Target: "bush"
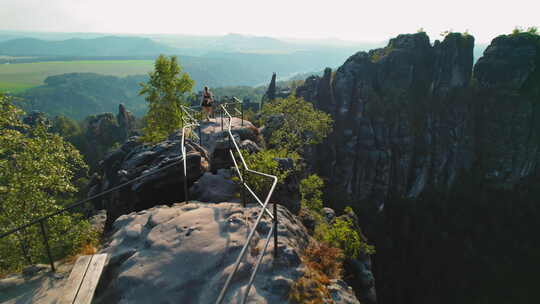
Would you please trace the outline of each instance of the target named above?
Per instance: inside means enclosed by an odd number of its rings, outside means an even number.
[[[322,189],[324,186],[324,182],[317,174],[313,174],[308,177],[304,179],[300,182],[301,203],[302,207],[321,215],[323,207],[322,194]]]
[[[270,149],[251,154],[245,151],[242,153],[247,164],[250,169],[268,174],[277,176],[278,180],[278,186],[282,185],[290,174],[296,170],[296,168],[290,169],[289,170],[281,168],[276,158],[292,158],[295,162],[299,159],[299,155],[295,153],[289,153],[284,150],[276,150]],[[272,182],[270,178],[246,172],[247,173],[243,173],[244,179],[248,186],[258,195],[261,200],[265,198],[270,189]],[[234,179],[238,182],[238,177]]]
[[[366,243],[363,239],[359,231],[354,228],[354,224],[350,218],[336,218],[335,222],[331,224],[322,223],[317,226],[315,230],[315,237],[320,240],[326,242],[331,246],[339,248],[343,250],[347,258],[351,258],[353,259],[358,257],[360,253],[369,254],[375,253],[374,247]]]

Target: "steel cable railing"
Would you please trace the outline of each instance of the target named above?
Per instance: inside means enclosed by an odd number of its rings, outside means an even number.
[[[187,129],[190,129],[198,126],[199,133],[198,136],[199,144],[202,145],[202,139],[201,128],[200,124],[189,112],[191,109],[182,105],[181,104],[181,109],[188,119],[182,117],[184,124],[182,128],[181,145],[181,150],[183,162],[184,184],[184,194],[186,203],[189,199],[188,185],[187,170],[187,156],[185,142],[186,133]]]
[[[230,141],[233,143],[235,152],[237,153],[240,159],[244,172],[266,177],[272,180],[272,184],[268,193],[263,203],[253,190],[247,185],[243,175],[238,167],[238,163],[230,145],[229,151],[234,163],[236,171],[240,179],[242,186],[246,188],[260,205],[262,209],[257,218],[249,234],[243,247],[234,264],[232,272],[229,274],[215,304],[222,304],[233,277],[237,273],[240,264],[243,259],[259,225],[263,216],[268,213],[272,220],[273,224],[266,238],[264,248],[259,254],[255,267],[251,274],[246,290],[242,298],[242,303],[246,303],[251,286],[252,286],[263,257],[267,249],[271,237],[274,236],[274,257],[277,257],[277,226],[278,222],[277,213],[277,204],[273,203],[273,215],[267,208],[269,201],[277,184],[278,180],[276,176],[264,173],[250,169],[247,165],[240,149],[232,133],[231,127],[232,125],[232,116],[223,104],[220,109],[229,117],[228,132]]]
[[[232,116],[227,108],[228,106],[241,104],[242,108],[242,112],[235,107],[233,109],[242,116],[242,126],[243,124],[243,103],[234,97],[234,102],[220,105],[221,115],[221,123],[223,129],[224,113],[228,118],[227,133],[231,144],[229,151],[242,186],[253,196],[262,209],[256,220],[240,253],[234,265],[233,270],[229,275],[221,291],[216,303],[222,303],[232,279],[238,270],[240,263],[244,257],[262,218],[266,214],[272,219],[273,224],[267,235],[263,249],[260,253],[254,268],[251,274],[247,288],[243,298],[243,303],[246,303],[250,289],[253,283],[272,236],[274,236],[274,257],[277,257],[277,205],[273,204],[273,214],[268,208],[269,201],[277,184],[278,180],[276,176],[260,172],[250,169],[247,165],[240,149],[237,144],[232,132]],[[187,117],[182,117],[183,125],[182,130],[181,147],[182,159],[171,163],[155,171],[147,173],[97,194],[70,205],[62,209],[0,234],[0,239],[4,238],[34,225],[39,224],[48,258],[51,266],[51,270],[55,272],[54,260],[51,254],[48,241],[46,225],[48,219],[76,208],[96,199],[132,184],[146,177],[156,174],[183,162],[184,184],[184,189],[187,202],[189,198],[187,188],[187,158],[185,142],[187,129],[199,126],[199,135],[192,133],[198,139],[200,144],[202,144],[201,127],[199,122],[189,112],[194,110],[187,107],[181,106],[182,110]],[[272,180],[272,184],[264,201],[264,203],[245,181],[244,175],[249,173],[262,176]],[[244,174],[242,174],[233,151],[233,147],[239,157]]]
[[[45,216],[40,217],[28,223],[8,231],[0,234],[0,240],[8,236],[23,230],[29,227],[34,225],[39,224],[43,239],[44,245],[46,249],[50,265],[53,272],[55,271],[54,261],[51,254],[50,249],[48,242],[47,231],[45,228],[47,220],[51,218],[76,208],[105,195],[118,190],[151,175],[161,172],[172,167],[181,163],[180,160],[169,164],[155,171],[147,173],[129,181],[128,181],[109,189],[80,201],[72,204],[62,209]]]
[[[65,213],[96,199],[132,184],[144,178],[161,172],[183,162],[185,180],[184,189],[186,192],[186,202],[187,200],[187,176],[185,143],[185,133],[186,127],[191,127],[198,124],[196,119],[189,112],[189,108],[181,106],[182,111],[186,114],[186,117],[182,116],[182,120],[184,124],[182,131],[182,142],[181,146],[183,159],[171,163],[155,171],[144,174],[138,177],[106,190],[100,193],[87,198],[72,204],[51,214],[40,217],[28,223],[12,229],[6,232],[0,233],[0,239],[10,236],[34,225],[39,225],[46,253],[53,272],[55,271],[54,261],[50,249],[46,226],[48,220],[60,214]],[[198,138],[201,143],[201,134],[199,133]]]

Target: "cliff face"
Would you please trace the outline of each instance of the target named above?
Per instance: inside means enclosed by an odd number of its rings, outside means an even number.
[[[518,93],[535,72],[534,60],[538,55],[538,41],[525,35],[505,36],[495,39],[474,68],[476,82],[472,82],[474,37],[453,33],[431,45],[427,36],[423,33],[398,36],[391,40],[386,48],[353,54],[336,72],[331,80],[331,71],[327,70],[324,77],[313,77],[306,79],[304,86],[297,90],[297,95],[311,101],[321,109],[332,114],[336,122],[334,132],[324,144],[317,148],[315,167],[329,180],[336,192],[344,193],[347,200],[368,200],[379,208],[389,196],[416,197],[425,191],[434,187],[447,189],[453,184],[460,172],[475,168],[481,169],[482,175],[505,176],[505,182],[518,179],[531,173],[537,162],[535,139],[535,111],[530,96]]]
[[[535,261],[540,244],[519,231],[538,229],[538,192],[540,129],[538,106],[540,99],[540,37],[526,33],[497,37],[473,67],[474,37],[453,33],[431,45],[424,32],[393,38],[385,48],[354,54],[333,74],[328,69],[324,77],[309,77],[297,91],[297,95],[311,101],[320,109],[332,114],[335,121],[334,131],[323,144],[311,151],[308,158],[314,170],[327,179],[327,201],[335,208],[351,205],[360,213],[362,226],[377,249],[374,266],[379,303],[476,303],[482,299],[494,303],[503,298],[516,300],[529,294],[516,292],[518,285],[526,285],[531,272],[529,265]],[[510,256],[528,257],[519,261]]]

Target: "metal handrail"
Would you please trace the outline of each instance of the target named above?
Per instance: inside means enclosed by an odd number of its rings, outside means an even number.
[[[42,233],[44,244],[46,248],[51,268],[53,272],[55,271],[54,262],[51,255],[49,247],[48,242],[47,234],[44,225],[48,219],[63,213],[69,211],[86,203],[100,197],[124,187],[129,185],[151,175],[161,172],[167,169],[179,164],[181,161],[176,161],[157,170],[140,176],[136,178],[121,184],[97,194],[72,204],[62,209],[45,216],[43,216],[28,223],[15,228],[4,233],[0,234],[0,239],[4,238],[10,235],[25,229],[36,224],[39,224]]]
[[[220,304],[224,301],[225,296],[233,277],[238,270],[240,263],[244,257],[263,215],[270,211],[267,211],[267,206],[275,188],[278,180],[277,176],[272,175],[250,169],[247,165],[244,158],[232,133],[231,126],[232,115],[227,111],[226,107],[222,105],[221,107],[223,111],[229,118],[228,131],[230,140],[234,143],[234,147],[240,158],[243,167],[246,172],[266,177],[272,179],[272,185],[263,204],[258,197],[245,182],[244,178],[239,169],[233,152],[231,150],[230,153],[234,162],[236,170],[240,177],[243,186],[246,187],[261,205],[263,212],[260,212],[249,234],[245,244],[236,260],[232,271],[227,278],[226,282],[219,295],[216,304]],[[258,258],[254,269],[250,277],[250,280],[243,298],[242,303],[246,303],[249,293],[260,264],[268,246],[269,241],[272,235],[274,236],[274,257],[277,257],[277,206],[274,202],[274,213],[272,218],[273,222],[273,226],[266,239],[265,245]]]
[[[34,225],[39,224],[43,239],[44,244],[53,273],[55,270],[54,261],[51,254],[48,242],[47,232],[45,228],[46,221],[51,218],[58,215],[69,211],[86,203],[105,195],[118,190],[151,175],[158,173],[181,163],[179,159],[155,171],[144,174],[138,177],[97,194],[72,204],[64,208],[50,214],[43,216],[28,223],[12,229],[6,232],[0,234],[0,239],[4,238]],[[182,131],[182,146],[181,144],[183,158],[182,160],[184,168],[185,184],[185,190],[187,187],[187,173],[186,162],[185,139],[185,131],[187,127],[191,127],[198,124],[195,118],[188,113],[188,108],[181,105],[181,108],[191,121],[193,123],[187,123],[184,117],[181,118],[184,124]],[[199,135],[199,141],[201,140],[200,133]],[[187,196],[187,189],[186,194]]]

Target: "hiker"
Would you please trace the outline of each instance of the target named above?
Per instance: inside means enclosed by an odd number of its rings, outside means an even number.
[[[214,102],[212,94],[209,90],[207,86],[204,86],[204,87],[201,105],[203,111],[206,115],[206,119],[209,121],[213,111],[212,107]],[[204,115],[203,118],[204,120]]]

